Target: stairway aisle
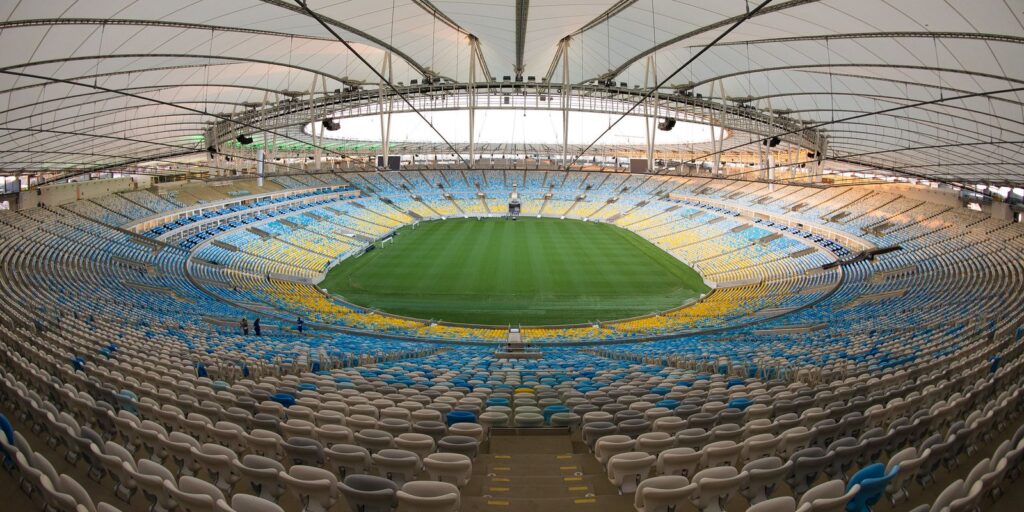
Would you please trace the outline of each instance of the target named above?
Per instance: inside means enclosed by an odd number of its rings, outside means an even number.
[[[610,484],[597,460],[587,452],[583,444],[562,433],[542,435],[498,434],[491,437],[488,448],[474,462],[474,476],[463,490],[462,511],[562,512],[573,511],[632,511],[632,496],[620,496],[616,488]]]

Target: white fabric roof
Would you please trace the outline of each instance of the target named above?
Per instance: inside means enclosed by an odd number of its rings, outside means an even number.
[[[208,123],[251,105],[277,100],[276,91],[308,92],[315,79],[319,91],[323,75],[328,91],[342,87],[342,80],[377,82],[375,75],[292,0],[0,0],[0,172],[101,167],[189,152],[202,146],[201,135]],[[693,83],[705,96],[719,80],[730,98],[748,98],[757,108],[771,108],[807,122],[827,122],[831,156],[941,180],[1024,184],[1024,94],[1024,73],[1024,3],[1020,0],[775,0],[671,80],[671,84]],[[321,15],[369,61],[380,67],[386,49],[393,51],[393,80],[408,83],[429,71],[457,81],[468,81],[470,58],[469,34],[477,38],[491,76],[515,75],[522,32],[522,75],[545,76],[561,40],[569,35],[570,79],[577,83],[605,76],[632,85],[642,83],[646,57],[653,54],[659,79],[666,77],[758,2],[670,0],[473,0],[309,0],[309,6]],[[551,81],[562,80],[559,68]]]

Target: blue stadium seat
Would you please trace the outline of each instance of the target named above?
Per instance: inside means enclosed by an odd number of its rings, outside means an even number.
[[[858,471],[852,476],[847,484],[847,492],[855,485],[860,485],[860,490],[846,505],[847,512],[870,512],[871,508],[878,503],[884,494],[888,484],[899,472],[899,465],[894,466],[887,475],[885,471],[885,465],[880,463],[874,463]]]

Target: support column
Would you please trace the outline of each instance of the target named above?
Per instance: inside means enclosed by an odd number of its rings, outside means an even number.
[[[658,114],[658,93],[656,89],[644,104],[644,112],[646,143],[646,149],[647,169],[649,173],[654,173],[654,158],[655,136],[657,130]],[[651,54],[646,58],[645,63],[643,87],[645,90],[649,87],[656,87],[658,83],[655,55]],[[653,111],[651,110],[653,102]]]
[[[389,137],[392,106],[390,99],[385,100],[384,90],[386,85],[385,81],[381,80],[378,87],[379,97],[379,110],[381,118],[381,137],[382,167],[387,168],[389,155]],[[382,75],[386,75],[388,82],[391,82],[393,78],[391,63],[391,52],[387,51],[384,55],[384,59],[382,65]]]
[[[716,150],[716,161],[715,166],[720,175],[725,174],[721,164],[722,156],[722,152],[724,148],[724,128],[726,115],[726,92],[724,86],[724,81],[719,80],[719,84],[721,99],[721,104],[720,127],[718,139],[718,147]]]
[[[765,165],[763,173],[763,178],[767,180],[774,180],[775,172],[775,160],[773,156],[773,150],[769,145],[765,145]],[[774,119],[775,115],[771,103],[771,97],[767,98],[767,102],[769,113],[769,133],[774,135]]]
[[[563,120],[562,133],[563,140],[562,149],[562,165],[563,169],[568,170],[568,147],[569,113],[571,93],[571,89],[569,67],[569,52],[570,38],[565,38],[560,43],[561,47],[560,51],[562,56],[562,81],[561,100],[562,116]]]
[[[312,133],[311,134],[311,138],[312,142],[314,159],[317,163],[315,165],[318,170],[319,167],[320,150],[316,143],[317,139],[317,122],[315,108],[315,103],[314,99],[316,90],[317,78],[314,74],[311,84],[309,94],[309,113]]]
[[[316,152],[315,167],[317,171],[322,170],[322,165],[321,161],[323,157],[322,151],[324,138],[324,133],[326,129],[321,123],[319,135],[316,139]],[[322,93],[326,98],[327,92],[326,76],[321,75],[321,87]],[[314,121],[315,124],[318,121]],[[316,133],[314,129],[314,134]]]
[[[717,137],[715,133],[715,122],[717,121],[718,127],[724,126],[725,110],[725,91],[723,81],[718,80],[721,97],[720,96],[721,111],[720,118],[716,119],[713,114],[711,117],[712,121],[711,127],[713,160],[712,163],[712,172],[715,177],[721,176],[721,151],[723,147],[724,133],[724,129],[720,130]],[[713,100],[715,89],[713,81],[710,85],[709,99]],[[711,114],[715,111],[711,108]]]
[[[815,183],[821,183],[823,175],[823,163],[826,157],[827,149],[827,139],[821,135],[820,131],[816,131],[816,139],[815,150],[818,154],[813,165],[813,177],[812,181]]]
[[[204,142],[206,147],[214,150],[218,150],[217,146],[218,146],[219,135],[214,125],[207,128],[204,132]],[[216,166],[215,153],[209,152],[204,164],[212,168]],[[175,168],[183,168],[185,175],[186,181],[191,180],[192,166],[183,164],[179,166],[175,166]],[[22,177],[18,176],[17,178],[21,183]],[[201,168],[201,164],[195,167]]]
[[[709,124],[709,128],[711,139],[711,152],[715,154],[718,150],[717,138],[714,121],[715,121],[713,114],[713,109],[709,109],[709,120],[712,122]],[[712,169],[711,171],[713,176],[717,176],[718,172],[717,156],[716,154],[712,156]]]
[[[274,162],[276,162],[278,157],[277,136],[277,131],[275,130],[272,134],[272,149],[270,150],[270,154]],[[275,173],[280,172],[276,163],[271,163],[271,170]],[[277,92],[274,92],[275,103],[280,103],[280,98]],[[266,118],[264,121],[266,122]]]
[[[256,168],[257,180],[257,186],[263,187],[264,170],[265,150],[260,148],[257,153],[257,164]]]
[[[794,168],[794,146],[791,142],[787,145],[786,162],[786,169],[789,179],[793,178]],[[799,153],[797,150],[797,156]]]
[[[769,139],[763,137],[757,144],[758,151],[757,174],[754,178],[759,178],[763,177],[765,167],[764,164],[764,153],[767,148],[765,141]]]
[[[476,156],[475,145],[475,124],[476,102],[476,90],[475,86],[476,82],[477,54],[477,40],[470,35],[469,41],[470,51],[469,78],[468,83],[468,92],[467,96],[468,100],[469,132],[468,140],[469,160],[470,166],[473,167]]]

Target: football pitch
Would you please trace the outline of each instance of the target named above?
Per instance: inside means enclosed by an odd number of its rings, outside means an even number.
[[[517,221],[501,219],[455,219],[423,222],[402,228],[391,243],[356,258],[347,258],[331,269],[320,286],[354,304],[404,316],[441,321],[499,325],[542,325],[580,323],[621,319],[673,308],[710,290],[694,270],[636,234],[610,224],[543,218],[522,218]]]

